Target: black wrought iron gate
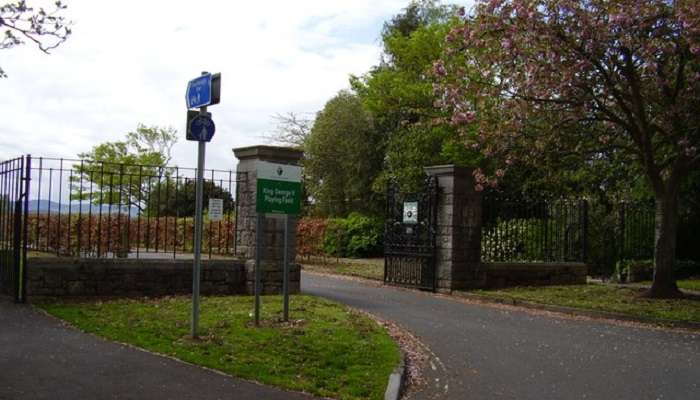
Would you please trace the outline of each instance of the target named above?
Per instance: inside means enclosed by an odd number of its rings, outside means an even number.
[[[434,177],[428,177],[420,191],[413,193],[401,193],[396,184],[390,184],[387,191],[387,217],[385,225],[384,250],[385,257],[384,282],[388,284],[412,287],[434,291],[436,286],[435,256],[436,242],[437,196],[437,183]]]
[[[17,158],[0,162],[0,294],[10,295],[18,302],[25,302],[27,242],[27,219],[29,184],[31,165],[31,156],[24,156]]]

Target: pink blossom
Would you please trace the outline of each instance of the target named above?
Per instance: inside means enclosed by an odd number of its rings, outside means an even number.
[[[504,176],[505,175],[505,171],[502,169],[497,169],[496,172],[496,176],[500,177],[499,178]]]
[[[470,111],[466,111],[468,112],[457,112],[453,114],[452,119],[452,123],[458,125],[469,123],[473,122],[475,118],[475,113]]]
[[[480,192],[482,192],[484,190],[484,186],[480,183],[475,185],[475,191]]]
[[[446,74],[446,70],[444,64],[440,61],[436,61],[433,65],[433,70],[436,75],[441,76],[445,76]]]
[[[690,51],[691,53],[695,55],[699,55],[700,53],[700,44],[695,44],[691,46]]]

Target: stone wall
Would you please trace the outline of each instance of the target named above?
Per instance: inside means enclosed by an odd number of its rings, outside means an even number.
[[[578,284],[585,284],[587,275],[587,266],[583,263],[568,262],[556,263],[543,263],[529,262],[508,263],[505,262],[501,263],[482,263],[482,267],[486,274],[485,288],[498,288],[518,286],[538,286],[555,285]]]
[[[159,296],[181,294],[188,294],[192,292],[192,260],[114,259],[33,258],[28,262],[27,275],[27,296]],[[236,260],[202,260],[201,287],[201,295],[223,295],[246,294],[244,262]]]

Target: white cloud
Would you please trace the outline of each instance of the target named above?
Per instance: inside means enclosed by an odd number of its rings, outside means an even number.
[[[338,90],[347,87],[348,74],[361,74],[378,61],[381,24],[406,5],[406,1],[328,0],[253,2],[221,1],[130,1],[108,2],[90,0],[68,1],[67,16],[75,22],[73,37],[47,57],[29,44],[3,52],[2,66],[10,77],[0,81],[0,158],[4,159],[25,153],[48,156],[73,157],[100,142],[119,139],[140,122],[150,125],[171,125],[181,132],[182,139],[174,150],[175,162],[184,167],[196,164],[196,145],[184,140],[184,93],[187,81],[198,75],[202,69],[222,73],[222,103],[210,108],[217,126],[217,133],[208,149],[207,166],[224,169],[233,168],[235,162],[231,148],[261,143],[260,137],[274,128],[270,115],[289,111],[316,112]]]

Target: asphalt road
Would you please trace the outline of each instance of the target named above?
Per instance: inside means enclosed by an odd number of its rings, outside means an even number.
[[[244,399],[299,400],[313,398],[302,394],[287,392],[231,377],[95,337],[64,326],[58,320],[44,315],[27,306],[10,303],[7,299],[0,297],[0,400],[41,399],[149,399]]]
[[[429,383],[411,398],[419,399],[679,399],[700,400],[700,336],[601,321],[572,318],[511,308],[481,305],[422,292],[370,285],[356,281],[303,273],[301,291],[337,301],[393,321],[410,331],[429,347],[433,354],[424,373]]]

